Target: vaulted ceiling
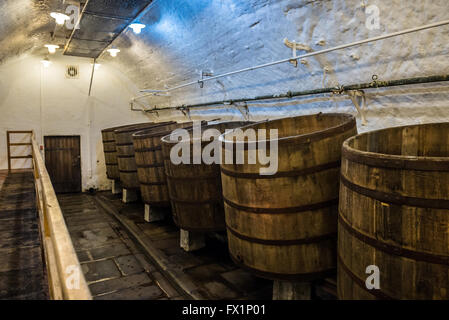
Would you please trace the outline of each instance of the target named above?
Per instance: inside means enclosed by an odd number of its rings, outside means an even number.
[[[6,59],[26,53],[40,54],[44,55],[47,49],[43,46],[48,43],[59,45],[65,54],[84,57],[96,58],[153,0],[131,0],[127,1],[117,0],[1,0],[0,5],[0,63],[3,63]],[[72,4],[79,6],[81,10],[80,28],[71,30],[65,26],[58,26],[50,15],[53,11],[65,13],[66,8]]]
[[[32,51],[45,51],[44,45],[51,37],[50,33],[53,32],[55,24],[53,19],[48,14],[52,9],[59,1],[53,0],[4,0],[0,2],[0,63],[3,63],[6,59]]]

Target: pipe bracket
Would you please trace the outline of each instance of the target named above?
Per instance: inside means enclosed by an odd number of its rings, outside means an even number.
[[[364,91],[362,90],[350,90],[352,91],[347,91],[347,93],[351,100],[361,117],[362,126],[364,126],[367,124],[366,115],[366,96]],[[361,99],[362,105],[361,107],[358,100],[359,96]]]
[[[298,65],[298,60],[297,51],[300,50],[307,52],[311,52],[312,50],[309,46],[299,43],[298,43],[295,41],[289,41],[286,37],[284,40],[284,44],[288,47],[292,49],[292,59],[288,61],[295,67],[299,66]]]

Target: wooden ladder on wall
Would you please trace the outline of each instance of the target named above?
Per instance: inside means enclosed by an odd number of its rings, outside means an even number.
[[[7,145],[8,165],[8,172],[11,172],[12,168],[12,164],[11,160],[18,159],[32,159],[32,154],[31,154],[24,156],[11,156],[11,147],[24,146],[32,146],[32,137],[33,131],[7,131]],[[11,135],[15,135],[13,134],[29,134],[30,139],[29,142],[23,143],[12,143],[11,140]]]

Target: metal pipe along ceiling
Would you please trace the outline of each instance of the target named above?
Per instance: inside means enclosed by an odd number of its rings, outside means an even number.
[[[139,91],[148,93],[147,94],[136,97],[131,100],[131,104],[138,99],[159,93],[165,93],[189,86],[199,84],[208,81],[254,70],[288,62],[305,58],[319,55],[352,47],[361,45],[386,39],[395,37],[420,31],[447,25],[449,25],[449,19],[444,21],[438,22],[396,32],[380,36],[358,41],[322,50],[305,54],[299,56],[286,58],[284,59],[255,66],[242,69],[194,81],[163,90],[145,89]],[[243,99],[246,101],[250,99]]]
[[[144,109],[135,109],[132,104],[135,102],[144,107],[143,104],[136,101],[131,102],[131,111],[142,111],[147,112],[174,109],[199,108],[210,106],[223,104],[228,105],[235,103],[263,100],[281,99],[285,99],[303,96],[312,95],[331,93],[334,94],[342,94],[349,91],[357,90],[392,87],[408,85],[432,83],[449,81],[449,75],[437,75],[435,76],[422,77],[399,79],[400,80],[379,81],[375,80],[369,83],[355,84],[345,86],[314,89],[294,92],[290,91],[284,94],[267,95],[252,97],[254,98],[244,98],[229,100],[223,100],[197,104],[177,106],[178,107],[171,107]]]

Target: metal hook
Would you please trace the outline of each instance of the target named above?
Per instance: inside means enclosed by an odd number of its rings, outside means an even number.
[[[201,81],[205,78],[203,77],[209,77],[213,76],[213,72],[211,71],[206,71],[200,70],[200,80],[198,80],[198,81],[200,88],[203,88],[204,86],[204,81]]]
[[[182,112],[184,116],[188,118],[189,120],[193,120],[191,118],[190,112],[190,108],[186,107],[187,106],[183,106],[177,109]]]
[[[375,87],[377,87],[379,83],[378,79],[379,79],[378,75],[374,74],[372,77],[372,81],[373,80],[370,84],[370,86]]]
[[[157,110],[147,110],[144,112],[148,113],[157,118],[159,117],[159,114]]]
[[[284,44],[288,47],[292,49],[292,59],[288,61],[295,67],[297,67],[298,66],[297,51],[298,50],[309,52],[313,50],[308,46],[303,44],[298,43],[295,41],[289,41],[286,37],[284,40]]]
[[[232,103],[242,115],[245,121],[249,121],[249,110],[248,106],[245,102],[243,103]]]
[[[362,90],[355,90],[351,91],[348,91],[347,93],[354,105],[361,117],[362,126],[364,126],[367,124],[366,115],[366,96],[364,91]],[[358,100],[358,96],[362,98],[362,106],[360,107]]]

